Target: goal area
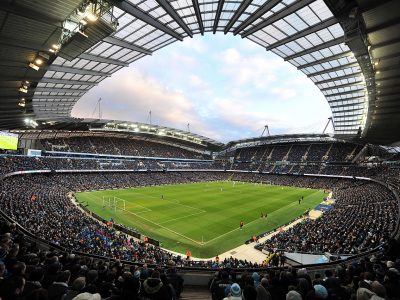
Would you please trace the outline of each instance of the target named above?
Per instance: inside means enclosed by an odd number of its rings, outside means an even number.
[[[120,210],[126,211],[126,200],[116,197],[107,197],[103,196],[103,208],[107,208],[115,211]]]

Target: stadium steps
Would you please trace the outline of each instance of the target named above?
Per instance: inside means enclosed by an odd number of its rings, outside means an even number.
[[[195,300],[211,300],[211,294],[209,290],[205,288],[199,287],[187,287],[185,286],[180,298],[182,300],[190,300],[188,299]]]

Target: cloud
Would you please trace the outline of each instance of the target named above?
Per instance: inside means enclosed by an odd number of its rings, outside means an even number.
[[[204,53],[208,51],[208,47],[207,43],[203,42],[205,41],[201,39],[194,37],[196,38],[186,38],[182,44],[182,47],[188,50],[197,52],[198,53]]]
[[[186,128],[187,123],[191,123],[198,133],[205,132],[210,135],[212,131],[201,120],[196,113],[193,101],[181,92],[172,90],[161,84],[155,79],[151,77],[147,77],[137,72],[133,72],[129,69],[121,70],[121,76],[115,77],[105,81],[99,88],[90,92],[82,98],[74,108],[72,114],[75,117],[92,117],[95,100],[100,94],[103,100],[102,103],[103,118],[121,120],[127,120],[143,122],[147,122],[148,112],[152,110],[153,123],[182,129]]]
[[[297,96],[297,92],[293,89],[280,87],[274,87],[276,88],[272,88],[271,91],[274,95],[278,96],[278,98],[282,99],[286,100],[284,99],[295,98],[293,97]]]
[[[73,116],[91,117],[98,98],[103,98],[103,117],[108,119],[127,120],[142,122],[148,121],[148,112],[152,110],[152,123],[185,130],[188,122],[193,132],[224,142],[241,138],[258,136],[267,123],[270,127],[271,133],[276,134],[310,131],[325,126],[327,118],[331,113],[324,97],[308,78],[294,67],[274,54],[266,52],[264,48],[238,37],[230,38],[222,34],[184,39],[183,43],[177,42],[156,52],[150,57],[145,57],[128,68],[119,71],[110,78],[106,79],[84,96],[73,109]]]

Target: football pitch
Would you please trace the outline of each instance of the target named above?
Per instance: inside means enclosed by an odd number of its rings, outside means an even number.
[[[301,188],[227,181],[221,182],[206,182],[186,184],[167,185],[113,190],[107,190],[76,193],[77,201],[88,203],[88,209],[107,220],[113,218],[114,222],[135,228],[143,234],[160,241],[162,247],[185,254],[188,248],[194,257],[209,258],[234,248],[242,244],[254,234],[259,234],[271,230],[291,221],[308,209],[312,209],[323,200],[324,195],[323,191]],[[113,204],[113,199],[117,199],[117,209],[104,203],[103,198],[108,204],[108,198]],[[242,230],[238,229],[241,219],[245,224]],[[261,213],[268,214],[267,218],[261,218]],[[299,204],[297,200],[303,196],[304,200]],[[125,211],[123,208],[125,202]]]

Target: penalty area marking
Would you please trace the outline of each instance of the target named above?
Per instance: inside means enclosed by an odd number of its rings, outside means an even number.
[[[196,213],[191,214],[176,218],[161,222],[156,225],[164,224],[169,222],[178,220],[186,218],[192,216],[198,215],[207,212],[205,211],[201,211]]]
[[[184,238],[193,242],[199,245],[204,245],[204,243],[195,240],[182,234],[171,229],[162,225],[156,223],[142,216],[137,213],[132,212],[128,210],[123,210],[124,212],[129,213],[148,222],[160,227],[173,233]],[[195,213],[197,214],[203,213],[207,212],[203,210],[201,212]],[[94,198],[101,199],[101,197],[99,196],[94,196]],[[147,211],[141,211],[143,212],[138,212],[140,213],[149,212]],[[187,215],[183,217],[188,217],[192,215]],[[196,208],[195,208],[191,207],[194,209],[201,210]],[[158,198],[153,196],[152,198]],[[171,219],[172,220],[168,220],[168,222],[173,220]]]
[[[206,211],[199,208],[194,207],[187,205],[179,203],[181,202],[177,199],[173,199],[169,200],[165,199],[162,199],[162,201],[166,201],[174,204],[189,208],[195,210],[196,210],[200,212],[205,213]],[[145,194],[135,191],[132,193],[137,194],[151,198],[155,199],[159,199],[160,200],[158,197]],[[175,201],[172,201],[173,200]]]
[[[203,245],[204,243],[199,242],[186,236],[171,229],[162,225],[156,223],[150,220],[135,213],[128,211],[125,210],[125,212],[132,214],[136,216],[153,224],[169,231],[173,233],[191,241],[199,245]]]
[[[128,202],[128,208],[134,208],[134,206],[140,206],[138,207],[145,209],[136,213],[142,213],[151,212],[152,210],[139,204],[138,204],[135,202],[131,203],[133,202],[128,201],[125,199],[119,197],[115,197],[115,198],[123,200]],[[129,204],[133,204],[134,205],[133,207]],[[125,211],[127,210],[125,209],[124,209]]]

